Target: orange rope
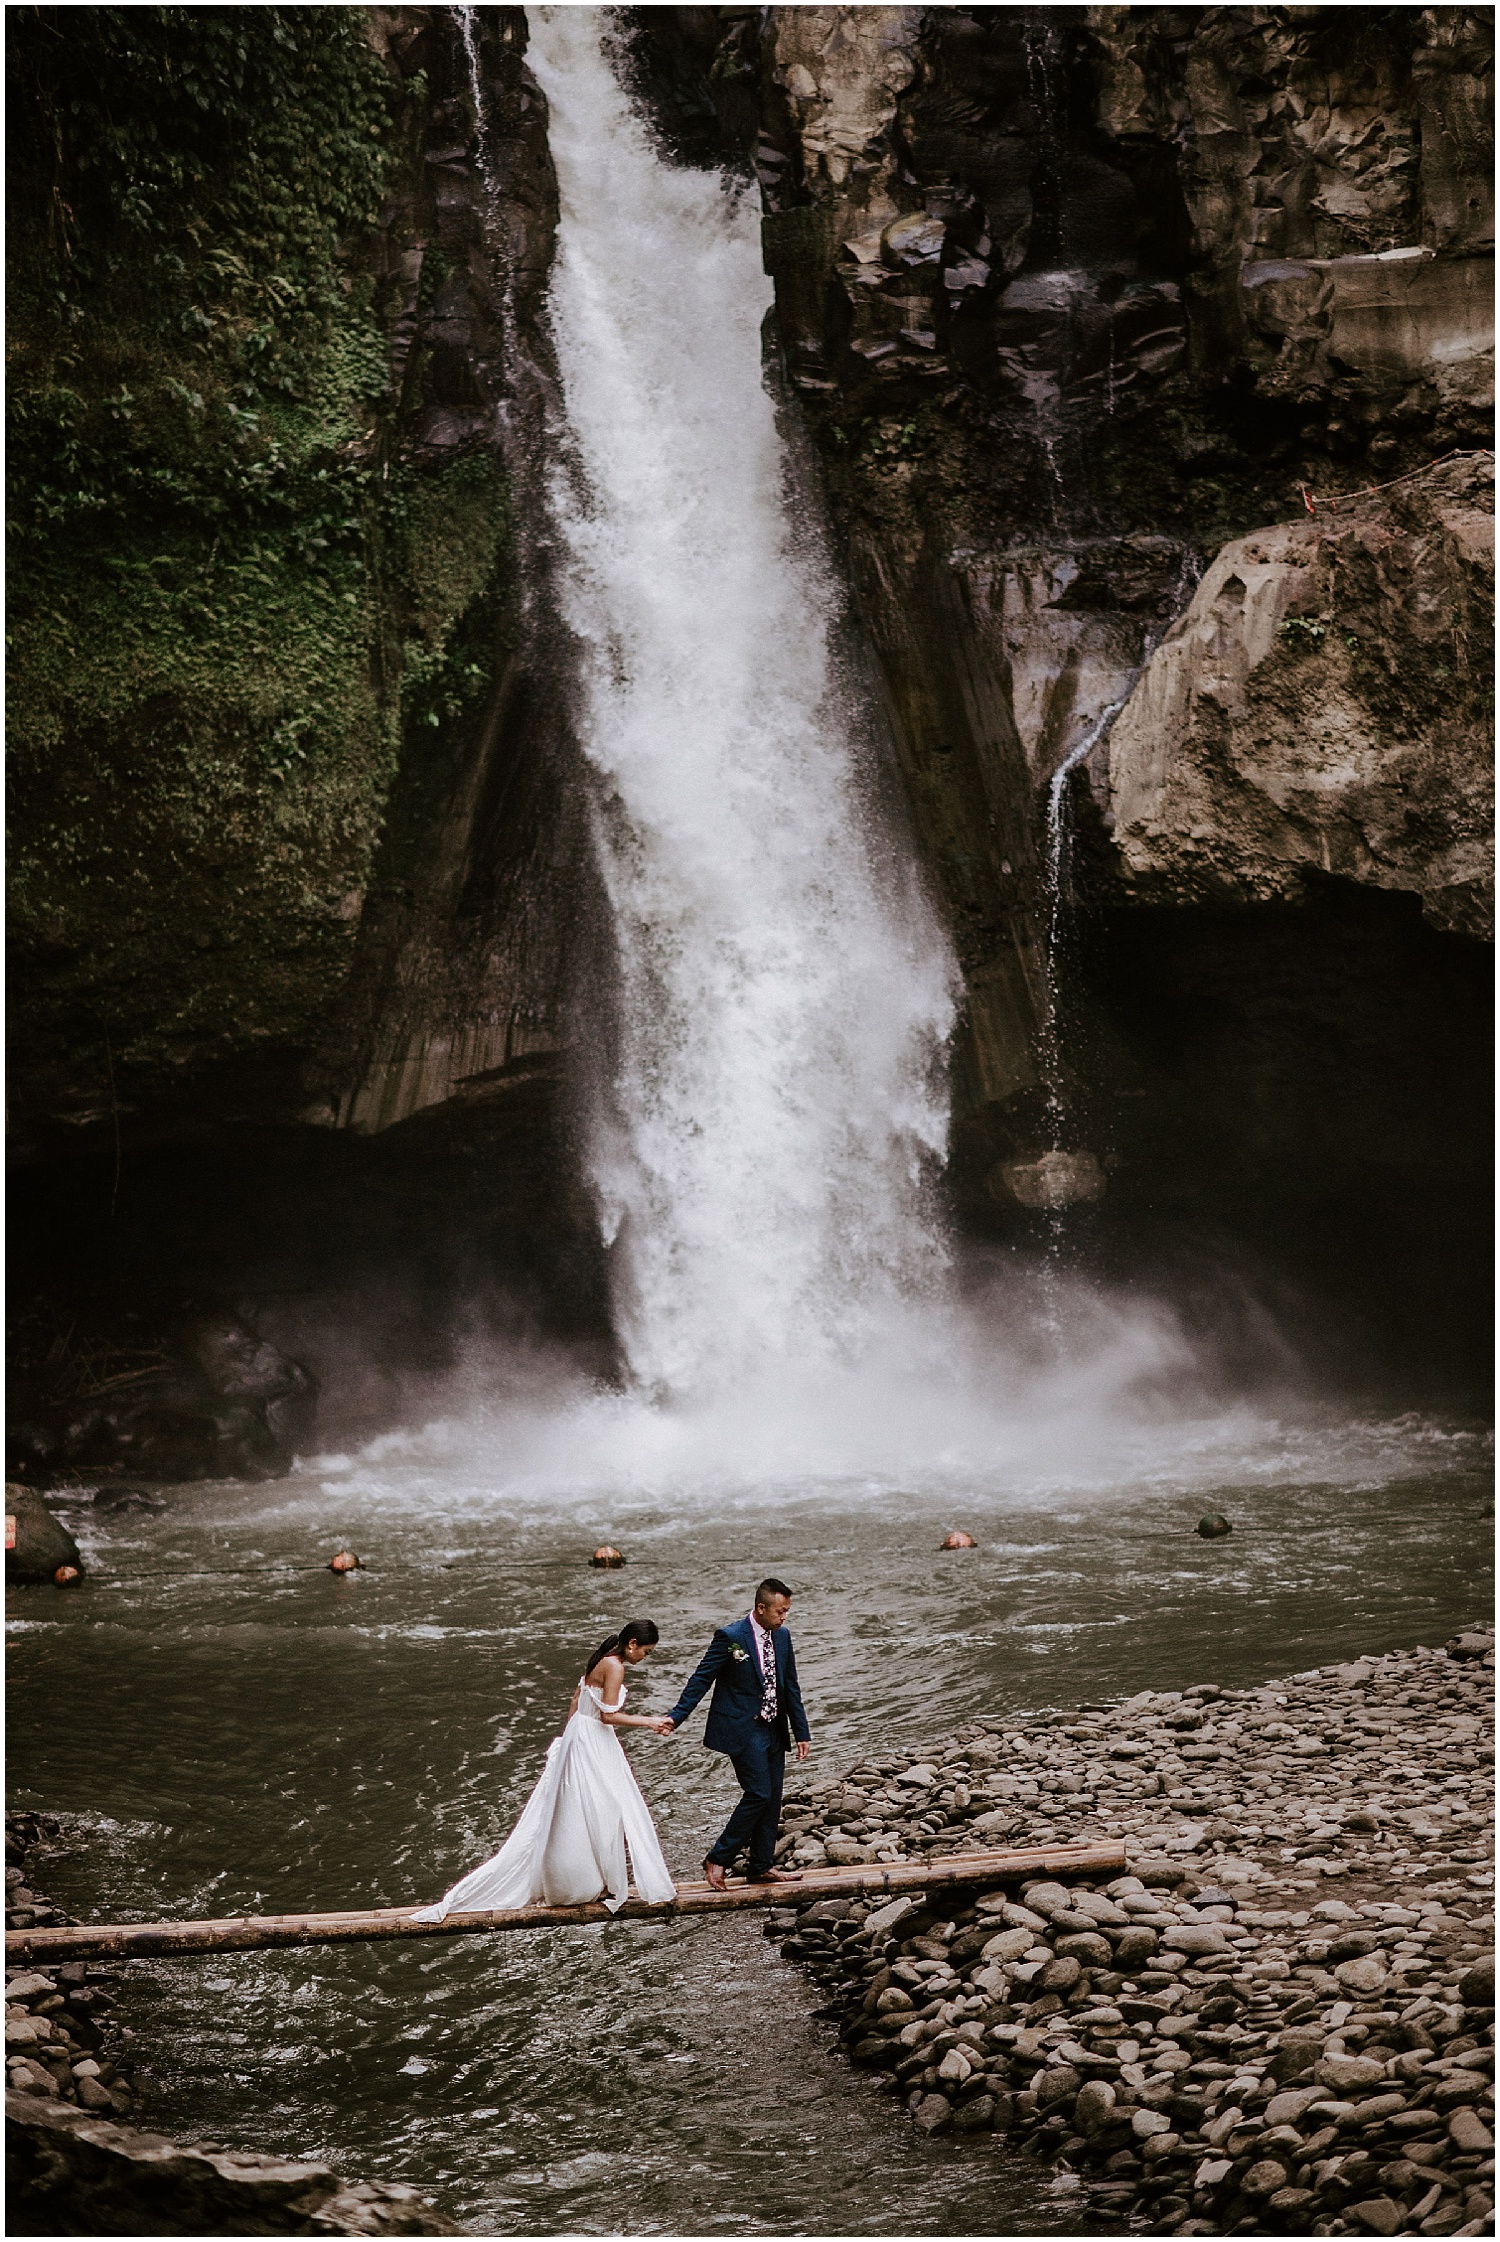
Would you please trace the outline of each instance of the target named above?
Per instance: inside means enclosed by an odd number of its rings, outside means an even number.
[[[1454,459],[1493,457],[1493,453],[1482,447],[1454,450],[1384,484],[1368,486],[1354,491],[1325,494],[1321,502],[1329,512],[1336,512],[1340,502],[1356,500],[1394,488],[1428,473],[1434,467]],[[1316,514],[1319,509],[1318,495],[1304,482],[1299,482],[1297,486],[1308,514]]]

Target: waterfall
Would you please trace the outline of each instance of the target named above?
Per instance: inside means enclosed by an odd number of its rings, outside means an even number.
[[[1050,779],[1047,792],[1043,878],[1045,905],[1043,953],[1043,998],[1039,1023],[1038,1044],[1047,1126],[1052,1152],[1062,1150],[1061,1138],[1066,1122],[1061,1027],[1065,938],[1071,901],[1070,826],[1070,783],[1072,775],[1107,736],[1140,674],[1139,666],[1131,672],[1124,692],[1111,702],[1063,758]]]
[[[786,505],[788,461],[762,371],[760,325],[771,303],[753,201],[721,176],[667,166],[621,89],[604,48],[606,10],[532,8],[529,60],[549,100],[562,215],[550,302],[567,412],[550,493],[563,554],[564,611],[581,647],[580,739],[594,778],[596,846],[611,919],[618,993],[593,1084],[590,1159],[601,1222],[612,1253],[617,1325],[635,1381],[649,1394],[692,1397],[768,1374],[809,1375],[851,1360],[911,1302],[940,1290],[946,1258],[931,1186],[946,1149],[945,1047],[954,1015],[955,966],[907,856],[876,809],[871,739],[834,660],[835,593],[816,533]]]

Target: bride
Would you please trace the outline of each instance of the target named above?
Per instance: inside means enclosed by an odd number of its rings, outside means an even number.
[[[462,1878],[436,1906],[417,1911],[413,1920],[439,1923],[451,1912],[518,1907],[539,1901],[555,1905],[582,1904],[608,1894],[605,1904],[612,1911],[625,1904],[632,1876],[638,1898],[661,1902],[676,1896],[650,1815],[615,1729],[633,1727],[671,1735],[672,1722],[626,1714],[625,1668],[639,1666],[660,1639],[654,1622],[631,1622],[599,1647],[574,1691],[564,1732],[549,1745],[543,1771],[510,1836],[498,1853]]]

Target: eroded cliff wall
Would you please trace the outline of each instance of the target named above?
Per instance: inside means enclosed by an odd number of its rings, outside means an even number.
[[[787,371],[823,448],[857,597],[883,672],[916,824],[948,896],[969,979],[978,1092],[1023,1081],[1034,1031],[1037,802],[1049,779],[1130,693],[1158,694],[1167,656],[1138,689],[1141,660],[1227,540],[1486,442],[1493,372],[1490,17],[1479,10],[824,7],[648,13],[640,37],[677,50],[662,96],[685,78],[684,50],[715,35],[703,82],[729,133],[745,134],[744,80],[753,70],[760,95],[752,143]],[[1484,723],[1476,721],[1467,659],[1417,661],[1412,643],[1386,653],[1412,680],[1407,717],[1369,702],[1329,717],[1325,733],[1356,726],[1366,773],[1387,763],[1393,792],[1411,778],[1410,714],[1442,741],[1434,785],[1458,778],[1469,878],[1483,880]],[[1452,833],[1413,812],[1396,855],[1333,847],[1326,869],[1424,893],[1452,879]],[[1289,544],[1350,560],[1346,578],[1302,585],[1308,649],[1325,605],[1346,608],[1342,643],[1381,631],[1352,609],[1401,597],[1354,581],[1352,533],[1330,527]],[[1426,555],[1426,529],[1383,526],[1374,542],[1403,538],[1429,598],[1456,564],[1460,639],[1487,629],[1469,577],[1483,504],[1464,529],[1465,557]],[[1107,821],[1116,814],[1101,739],[1086,778]],[[1219,811],[1248,828],[1255,813],[1229,789]],[[1131,737],[1154,722],[1143,698],[1124,721]],[[1241,892],[1283,892],[1271,867]],[[1302,715],[1324,686],[1305,677]]]
[[[1479,9],[1108,7],[661,9],[634,11],[638,79],[680,161],[734,148],[760,189],[784,373],[819,449],[857,611],[880,676],[917,844],[954,926],[969,998],[956,1064],[952,1186],[970,1228],[1015,1239],[1035,1228],[1013,1187],[1059,1137],[1087,1204],[1069,1216],[1084,1251],[1173,1257],[1188,1232],[1297,1282],[1348,1259],[1352,1289],[1374,1282],[1383,1237],[1422,1292],[1463,1290],[1461,1234],[1486,1205],[1485,974],[1491,906],[1492,17]]]
[[[82,19],[28,8],[12,23],[11,525],[12,1119],[20,1148],[46,1152],[120,1117],[227,1114],[390,1121],[424,1100],[390,1078],[403,1065],[441,1086],[556,1040],[560,883],[570,835],[554,742],[518,706],[518,672],[542,667],[535,562],[518,490],[547,380],[538,323],[555,207],[542,106],[523,69],[521,11],[479,11],[476,61],[492,177],[482,173],[470,65],[457,22],[440,10],[243,10],[196,18],[152,8]],[[429,992],[425,1040],[404,1044],[368,957],[398,951]],[[445,1068],[432,1052],[440,1028],[468,1042]]]
[[[574,1184],[556,1068],[573,931],[586,917],[587,882],[536,484],[552,371],[541,319],[557,206],[543,103],[525,67],[523,10],[322,9],[20,11],[7,28],[11,102],[11,1144],[22,1385],[82,1399],[160,1353],[202,1301],[228,1300],[325,1368],[329,1324],[387,1331],[391,1357],[440,1365],[456,1326],[499,1287],[541,1328],[599,1329],[589,1210]]]
[[[1006,1183],[1065,1125],[1106,1183],[1095,1242],[1119,1209],[1246,1239],[1259,1206],[1289,1254],[1312,1206],[1376,1233],[1401,1199],[1414,1235],[1447,1236],[1484,1187],[1470,1053],[1484,1033],[1477,938],[1488,923],[1485,491],[1491,345],[1491,16],[1483,9],[727,7],[618,10],[618,49],[674,160],[736,166],[763,205],[781,376],[818,461],[919,854],[952,926],[969,1000],[955,1059],[954,1198],[970,1229],[1023,1238],[1033,1218]],[[538,1321],[607,1349],[597,1239],[570,1152],[563,1063],[579,954],[600,955],[538,473],[553,376],[543,317],[556,197],[519,9],[446,9],[296,10],[74,12],[16,10],[13,37],[12,1085],[22,1257],[86,1298],[232,1294],[301,1346],[334,1267],[351,1318],[391,1295],[391,1353],[442,1358],[455,1302],[502,1278]],[[1063,1030],[1046,1055],[1049,796],[1067,812],[1072,903]],[[23,1353],[54,1351],[77,1302],[40,1308]],[[1331,1018],[1352,1024],[1342,1071],[1313,1066]]]

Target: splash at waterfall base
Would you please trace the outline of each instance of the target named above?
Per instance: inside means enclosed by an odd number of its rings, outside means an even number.
[[[849,2056],[903,2098],[917,2130],[1029,2150],[1084,2178],[1090,2215],[1158,2233],[1479,2234],[1494,2230],[1493,1817],[1481,1796],[1492,1749],[1494,1631],[1474,1631],[1450,1646],[1351,1662],[1244,1691],[1197,1684],[1027,1724],[983,1720],[918,1757],[870,1758],[799,1803],[794,1859],[870,1857],[875,1830],[910,1831],[934,1860],[1029,1824],[1023,1790],[1091,1808],[1081,1827],[1132,1837],[1132,1872],[1104,1883],[1039,1881],[956,1908],[940,1891],[924,1901],[803,1903],[766,1926],[830,1994]]]

